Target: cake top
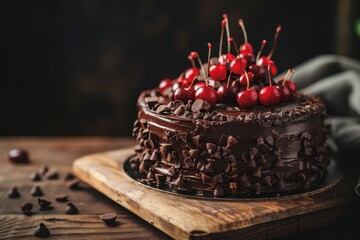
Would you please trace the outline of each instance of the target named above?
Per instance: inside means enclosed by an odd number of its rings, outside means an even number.
[[[275,63],[272,58],[281,29],[280,24],[276,29],[274,39],[271,50],[267,56],[262,55],[262,51],[267,42],[263,40],[259,50],[255,57],[253,46],[248,40],[244,23],[241,18],[238,22],[244,37],[244,41],[239,47],[230,33],[229,27],[229,23],[227,14],[223,14],[221,24],[221,34],[218,55],[217,57],[211,57],[213,48],[212,44],[208,42],[208,52],[207,63],[203,63],[199,55],[196,51],[191,52],[188,57],[193,67],[183,70],[177,79],[163,79],[156,90],[163,97],[169,101],[177,100],[181,101],[185,104],[199,100],[209,106],[205,111],[211,111],[217,105],[233,106],[241,110],[263,108],[269,108],[280,105],[291,104],[298,95],[296,83],[291,81],[294,73],[293,69],[289,69],[285,77],[276,82],[273,77],[277,75],[277,68]],[[222,53],[223,47],[224,32],[226,32],[227,46],[227,53]]]

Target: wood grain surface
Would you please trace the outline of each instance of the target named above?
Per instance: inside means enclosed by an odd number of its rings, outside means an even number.
[[[33,233],[36,226],[41,222],[47,225],[51,233],[51,239],[129,239],[170,239],[170,237],[153,226],[88,185],[81,183],[81,190],[74,191],[67,188],[64,182],[64,175],[72,170],[72,164],[74,160],[85,155],[133,146],[134,141],[130,138],[78,137],[0,137],[0,239],[33,239]],[[257,232],[257,237],[276,237],[287,233],[292,235],[277,239],[289,239],[293,240],[308,239],[324,239],[328,240],[343,239],[359,239],[353,237],[359,230],[351,225],[360,221],[358,208],[360,204],[332,208],[335,213],[333,214],[329,211],[320,218],[312,215],[308,218],[296,217],[290,221],[278,221],[269,228],[265,229],[261,224],[247,232],[242,232],[243,236],[252,236],[252,232],[256,229],[263,229]],[[30,174],[38,170],[43,164],[47,164],[51,169],[58,169],[61,178],[57,180],[45,180],[38,182],[31,182],[29,178]],[[31,154],[31,164],[25,165],[12,165],[7,159],[7,151],[14,148],[24,148]],[[54,209],[50,211],[39,211],[36,203],[36,199],[29,194],[31,188],[36,185],[40,185],[43,189],[46,198],[53,202]],[[60,193],[67,193],[70,198],[79,209],[79,215],[68,215],[64,214],[65,203],[57,203],[54,199],[54,195]],[[113,227],[108,227],[100,220],[99,215],[106,212],[116,212],[118,225]],[[25,217],[20,210],[20,203],[27,201],[34,203],[34,215]],[[337,223],[310,230],[314,226],[313,221],[322,221],[321,218],[330,218]],[[17,186],[22,196],[18,199],[7,199],[7,192],[12,186]],[[214,239],[224,239],[224,235],[219,236],[213,235]],[[358,177],[351,179],[349,185],[354,184]],[[349,213],[348,207],[352,208]],[[342,213],[346,216],[341,218]]]
[[[277,198],[276,199],[227,201],[197,199],[165,193],[143,186],[128,176],[123,169],[123,165],[126,159],[134,153],[132,148],[125,149],[86,156],[74,161],[74,171],[78,177],[120,204],[171,236],[178,239],[223,237],[235,239],[271,239],[276,237],[304,231],[335,222],[346,214],[346,208],[353,203],[356,199],[353,193],[353,187],[347,178],[344,178],[332,188],[322,189],[314,193],[299,194],[295,197]]]

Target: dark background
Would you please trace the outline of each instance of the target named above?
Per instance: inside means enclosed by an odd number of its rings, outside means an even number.
[[[136,99],[141,90],[157,86],[159,81],[164,77],[175,78],[183,70],[191,65],[186,58],[190,51],[197,50],[205,61],[207,54],[207,42],[212,42],[217,55],[222,13],[228,13],[233,37],[240,44],[243,39],[236,20],[243,18],[247,27],[249,39],[257,51],[262,39],[267,39],[270,43],[265,52],[269,51],[276,26],[281,23],[283,28],[274,57],[280,72],[303,62],[317,55],[327,53],[340,54],[360,59],[359,38],[355,35],[354,26],[355,19],[359,17],[360,4],[356,0],[298,1],[270,1],[266,0],[228,1],[152,1],[146,0],[134,1],[75,0],[71,1],[1,1],[0,6],[1,47],[0,52],[1,65],[0,70],[0,135],[90,135],[125,136],[130,135],[132,123],[136,117]]]

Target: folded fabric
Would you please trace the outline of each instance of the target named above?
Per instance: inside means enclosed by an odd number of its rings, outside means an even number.
[[[343,56],[335,55],[322,55],[306,61],[302,64],[295,67],[295,74],[294,81],[297,82],[299,88],[302,92],[319,96],[324,102],[326,106],[328,116],[325,122],[329,130],[329,138],[328,145],[331,149],[331,151],[336,153],[341,156],[347,156],[343,159],[351,159],[353,165],[360,165],[360,72],[360,62]],[[360,177],[359,182],[354,191],[360,196]],[[278,78],[284,77],[285,73],[281,73]]]

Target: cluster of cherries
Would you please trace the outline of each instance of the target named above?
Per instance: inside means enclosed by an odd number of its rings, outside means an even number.
[[[228,17],[224,13],[221,25],[221,32],[219,52],[219,57],[215,58],[211,58],[212,43],[208,43],[208,58],[207,64],[203,64],[197,52],[191,52],[188,57],[192,64],[192,68],[187,69],[175,80],[169,79],[165,79],[160,82],[158,90],[164,96],[169,96],[170,92],[173,99],[185,102],[192,100],[201,99],[208,102],[212,106],[218,103],[231,104],[237,104],[242,108],[249,109],[254,107],[258,102],[264,106],[269,107],[274,106],[280,103],[289,101],[292,95],[297,89],[297,84],[291,81],[294,71],[290,68],[285,77],[276,83],[274,82],[273,78],[277,73],[277,67],[272,59],[278,37],[281,30],[281,25],[277,27],[272,48],[270,52],[267,56],[260,56],[267,40],[263,40],[259,51],[255,59],[252,46],[248,41],[245,26],[242,19],[239,20],[239,24],[242,30],[244,37],[244,43],[238,48],[230,34],[228,21]],[[227,53],[222,55],[222,50],[224,31],[226,29],[227,39]],[[231,54],[231,42],[234,45],[237,55]],[[201,67],[197,68],[195,64],[195,58]],[[217,82],[221,84],[214,84]]]

